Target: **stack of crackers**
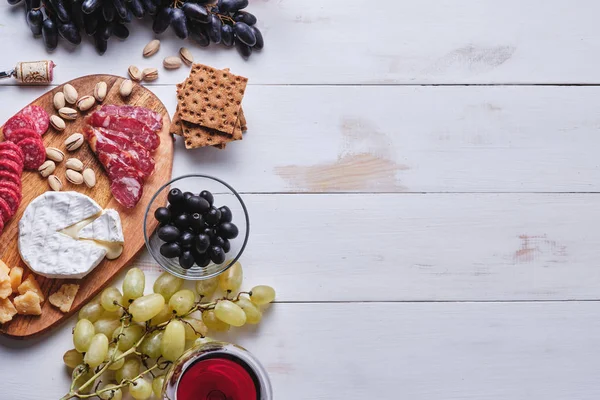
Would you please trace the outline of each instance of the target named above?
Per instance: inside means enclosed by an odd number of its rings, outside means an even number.
[[[231,73],[228,69],[220,70],[201,64],[193,64],[189,77],[183,82],[177,85],[177,94],[178,104],[171,124],[170,133],[185,137],[185,148],[190,149],[207,146],[212,146],[223,149],[227,143],[236,140],[242,140],[242,133],[247,130],[246,122],[241,105],[248,79]]]

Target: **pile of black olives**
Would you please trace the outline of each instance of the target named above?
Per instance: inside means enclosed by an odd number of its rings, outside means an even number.
[[[231,211],[226,205],[219,208],[214,206],[214,197],[211,192],[205,190],[196,195],[190,192],[183,193],[180,189],[171,189],[168,195],[169,206],[156,209],[154,216],[161,223],[157,233],[159,238],[165,242],[160,248],[160,253],[167,258],[178,258],[180,266],[185,269],[189,269],[195,264],[201,267],[206,267],[211,261],[217,264],[222,264],[231,248],[230,240],[236,238],[239,232],[237,226],[232,223],[233,216]]]

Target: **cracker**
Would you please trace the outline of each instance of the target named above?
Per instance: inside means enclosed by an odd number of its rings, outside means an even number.
[[[184,134],[183,133],[179,111],[179,107],[177,105],[176,111],[172,119],[170,127],[170,133],[176,135],[182,136]]]
[[[233,134],[235,130],[241,103],[247,83],[247,78],[235,75],[227,71],[220,70],[200,64],[194,64],[191,71],[189,81],[178,93],[178,99],[180,103],[180,112],[182,120],[226,133]]]
[[[248,128],[247,127],[247,122],[241,105],[240,107],[239,114],[238,118],[240,123],[242,132],[246,132]]]
[[[62,284],[58,291],[54,293],[49,296],[49,302],[56,307],[57,307],[64,313],[69,312],[73,303],[79,288],[79,285],[75,284]]]
[[[209,146],[218,145],[232,141],[232,135],[227,135],[216,130],[185,122],[182,123],[185,140],[185,145],[187,149]]]

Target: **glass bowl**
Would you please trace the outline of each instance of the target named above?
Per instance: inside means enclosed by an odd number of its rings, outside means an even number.
[[[227,183],[217,178],[207,175],[193,174],[178,177],[160,187],[151,199],[144,216],[144,237],[147,249],[159,265],[164,269],[174,275],[187,280],[199,280],[208,279],[218,275],[234,264],[241,256],[246,246],[249,235],[249,218],[246,206],[238,193]],[[222,206],[230,207],[233,217],[232,221],[238,228],[239,232],[237,237],[229,240],[231,247],[227,253],[225,262],[218,264],[212,262],[204,268],[195,264],[189,269],[185,269],[180,266],[178,258],[166,258],[160,252],[160,248],[165,242],[160,239],[156,232],[159,226],[156,222],[154,215],[157,208],[168,206],[167,196],[171,188],[177,188],[184,192],[191,192],[197,195],[204,190],[210,191],[214,197],[214,206],[218,208]]]

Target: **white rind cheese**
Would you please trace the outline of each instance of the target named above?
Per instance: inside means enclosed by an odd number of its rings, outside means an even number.
[[[122,231],[121,221],[118,212],[112,209],[106,209],[103,213],[90,224],[84,227],[79,233],[79,239],[87,239],[111,243],[123,243],[124,239]]]

